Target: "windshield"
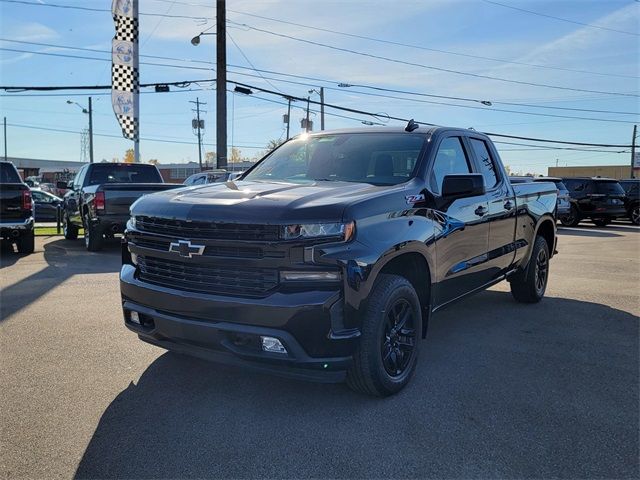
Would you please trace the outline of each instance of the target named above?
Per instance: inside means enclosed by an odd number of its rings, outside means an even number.
[[[595,181],[595,187],[596,193],[607,194],[624,195],[625,193],[621,185],[616,181]]]
[[[130,164],[121,165],[105,164],[93,165],[89,181],[86,185],[94,185],[106,183],[162,183],[162,179],[156,167],[152,165]]]
[[[0,163],[0,183],[22,183],[22,182],[13,164],[9,163]]]
[[[243,178],[243,180],[278,181],[297,183],[308,183],[316,181],[335,181],[369,183],[376,185],[393,185],[405,182],[413,175],[419,154],[424,142],[424,137],[420,135],[381,133],[335,134],[307,137],[303,136],[288,142],[268,156]]]

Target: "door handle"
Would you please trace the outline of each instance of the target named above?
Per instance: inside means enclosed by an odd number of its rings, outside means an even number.
[[[474,213],[478,216],[484,216],[487,212],[487,208],[483,206],[479,206],[475,209]]]
[[[509,200],[504,203],[504,208],[507,210],[511,210],[513,209],[513,205],[511,201],[510,202]]]

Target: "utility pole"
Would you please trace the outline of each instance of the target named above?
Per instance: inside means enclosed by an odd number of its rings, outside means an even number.
[[[290,130],[291,110],[291,101],[292,101],[291,97],[288,97],[288,103],[287,118],[287,122],[286,139],[288,140],[290,137]],[[6,123],[6,117],[5,119],[5,125]],[[5,146],[6,144],[6,139],[5,141]]]
[[[227,168],[227,108],[226,89],[227,85],[226,54],[226,0],[216,0],[216,43],[217,47],[216,56],[216,140],[217,168]]]
[[[89,155],[90,163],[94,163],[94,158],[93,137],[93,133],[92,110],[92,98],[90,95],[88,98],[88,104],[89,126]]]
[[[637,129],[637,125],[634,125],[633,132],[632,142],[631,155],[631,173],[630,178],[635,178],[634,173],[634,165],[635,153],[636,145]]]
[[[7,126],[6,115],[4,118],[4,160],[7,161]]]
[[[308,96],[307,99],[306,118],[305,128],[305,132],[309,133],[309,123],[310,117],[309,119],[310,111],[309,109],[310,105],[310,96]]]
[[[193,127],[197,130],[198,146],[199,162],[200,171],[203,171],[202,160],[202,139],[201,130],[204,126],[204,122],[200,118],[200,107],[201,103],[200,102],[198,97],[195,102],[191,101],[188,103],[192,103],[196,105],[196,121],[191,123]],[[202,103],[204,106],[207,103]]]
[[[320,94],[321,110],[321,131],[324,131],[325,127],[325,116],[324,95],[324,87],[320,87],[320,91],[319,96]]]

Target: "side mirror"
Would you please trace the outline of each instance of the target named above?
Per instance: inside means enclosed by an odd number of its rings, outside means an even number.
[[[62,181],[58,181],[57,183],[56,181],[56,188],[59,189],[67,189],[69,188],[67,182]]]
[[[454,175],[446,175],[443,180],[442,191],[442,197],[447,198],[462,198],[483,195],[485,191],[483,176],[480,174],[456,174]]]

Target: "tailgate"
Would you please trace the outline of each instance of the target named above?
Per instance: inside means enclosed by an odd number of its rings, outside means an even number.
[[[99,187],[97,191],[103,191],[105,195],[105,214],[122,215],[128,215],[131,204],[144,195],[184,186],[180,184],[136,184],[118,183],[116,184],[104,184]]]
[[[31,213],[22,209],[22,192],[28,190],[27,186],[23,184],[0,184],[0,219],[4,221],[27,218]]]

